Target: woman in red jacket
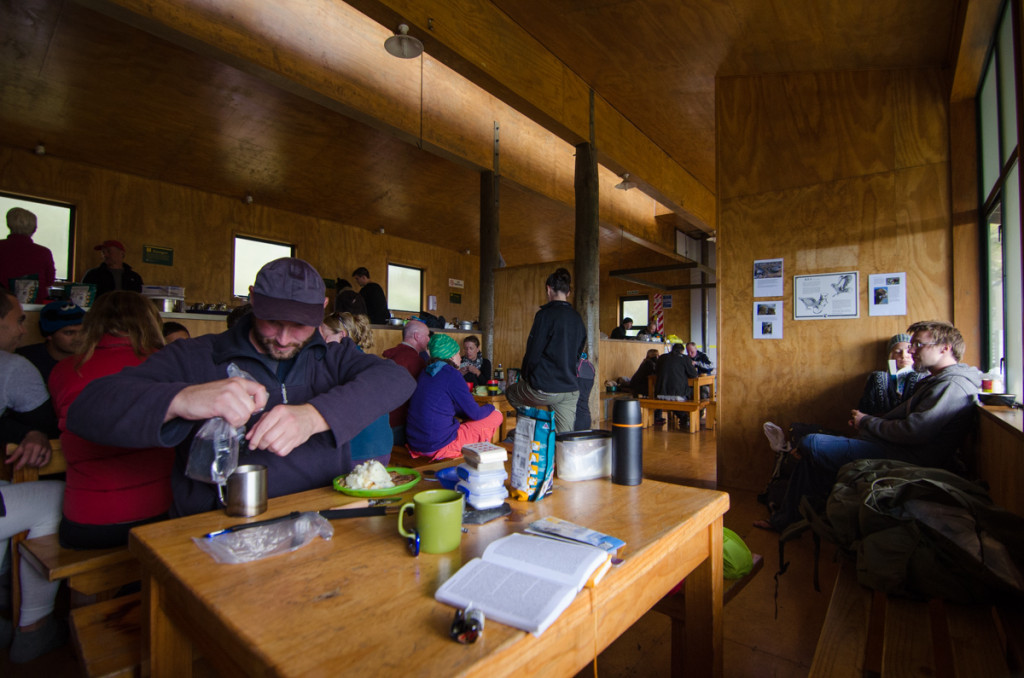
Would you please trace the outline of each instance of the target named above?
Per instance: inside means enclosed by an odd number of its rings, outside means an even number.
[[[62,519],[59,528],[60,543],[67,548],[107,548],[127,544],[129,530],[134,526],[166,518],[171,500],[170,478],[173,462],[173,448],[132,449],[100,445],[66,431],[66,417],[70,405],[89,382],[139,364],[164,345],[159,314],[150,300],[135,292],[115,291],[97,298],[83,322],[83,352],[62,361],[54,368],[49,379],[49,388],[59,421],[61,443],[67,466]]]

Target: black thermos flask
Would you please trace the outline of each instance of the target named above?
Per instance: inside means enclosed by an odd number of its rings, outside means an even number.
[[[621,485],[639,485],[642,481],[642,413],[639,401],[632,398],[618,398],[613,401],[612,424],[612,482]]]

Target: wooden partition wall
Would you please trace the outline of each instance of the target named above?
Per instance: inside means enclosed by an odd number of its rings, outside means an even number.
[[[127,247],[126,262],[138,271],[147,284],[172,284],[186,287],[186,302],[231,303],[233,273],[233,236],[245,235],[295,244],[297,256],[310,261],[325,278],[343,277],[352,281],[351,272],[359,266],[367,266],[373,279],[387,289],[386,276],[388,262],[424,269],[424,295],[437,295],[437,315],[476,320],[479,312],[479,257],[377,233],[351,225],[301,215],[176,185],[62,160],[57,154],[39,157],[26,150],[0,147],[0,190],[74,204],[77,208],[74,267],[76,281],[100,261],[92,246],[106,239],[117,239]],[[155,245],[174,249],[173,267],[142,263],[143,245]],[[449,278],[464,280],[465,287],[454,291],[448,288]],[[461,304],[449,302],[449,291],[461,293]]]
[[[761,430],[767,420],[785,427],[796,420],[844,429],[869,371],[883,368],[884,341],[918,319],[953,320],[953,259],[949,186],[947,96],[942,72],[927,70],[810,73],[721,78],[717,84],[719,220],[719,381],[718,476],[722,486],[760,488],[771,471],[771,452]],[[793,321],[793,275],[856,270],[860,272],[859,319]],[[783,339],[752,340],[753,260],[780,257],[785,261],[783,303]],[[869,317],[867,303],[869,274],[907,273],[908,315]]]

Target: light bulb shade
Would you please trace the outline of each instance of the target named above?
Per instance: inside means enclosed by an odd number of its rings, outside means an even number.
[[[633,188],[637,188],[638,184],[631,180],[629,173],[624,173],[621,177],[622,181],[614,186],[615,189],[624,190],[628,190]]]
[[[424,50],[424,46],[420,40],[407,34],[409,29],[408,25],[401,23],[396,34],[386,39],[384,45],[387,52],[396,57],[406,59],[411,59],[420,56]]]

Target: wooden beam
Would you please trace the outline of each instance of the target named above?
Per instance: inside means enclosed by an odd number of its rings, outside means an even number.
[[[684,263],[694,263],[685,257],[679,254],[673,249],[667,248],[652,242],[644,238],[634,235],[623,229],[621,236],[625,239],[640,245],[665,256]],[[715,276],[716,273],[714,269],[700,263],[696,263],[692,268]]]
[[[491,168],[493,125],[497,120],[502,126],[502,178],[565,205],[574,205],[573,145],[585,137],[588,126],[589,92],[581,80],[487,2],[459,0],[451,5],[430,1],[399,8],[403,19],[429,50],[420,60],[399,60],[385,53],[382,42],[394,29],[399,13],[382,3],[358,0],[357,9],[378,8],[376,20],[337,0],[280,0],[270,3],[253,3],[249,0],[77,0],[80,4],[190,50],[228,64],[336,112],[379,129],[441,157],[481,172]],[[607,190],[599,207],[601,220],[647,242],[664,231],[654,219],[651,200],[645,194]],[[713,205],[713,194],[698,186],[679,165],[664,164],[665,178],[659,180],[659,171],[632,169],[650,184],[667,191],[666,204]],[[620,146],[641,148],[663,161],[669,157],[598,99],[594,105],[610,130],[614,121],[625,138],[611,137],[608,128],[600,133],[607,153]],[[495,31],[504,48],[498,54],[483,46],[478,31]],[[713,208],[705,215],[687,216],[690,222],[714,220]],[[600,169],[599,180],[607,186],[615,173]],[[694,185],[692,196],[677,187]],[[465,78],[467,73],[478,76],[478,85]],[[451,66],[465,77],[452,77]],[[544,105],[530,105],[534,97]]]
[[[683,263],[661,266],[636,268],[628,269],[622,269],[610,271],[609,275],[614,276],[644,273],[681,270],[694,268],[699,265],[695,262],[681,262]]]
[[[1000,14],[1003,4],[1002,0],[964,0],[960,21],[964,30],[953,34],[959,37],[959,42],[955,47],[955,64],[951,90],[950,101],[955,102],[974,99],[980,83],[985,61]]]
[[[589,86],[584,81],[517,24],[487,0],[348,0],[350,4],[386,26],[397,26],[400,20],[413,27],[417,37],[426,38],[427,50],[446,65],[528,116],[573,145],[589,140]],[[710,233],[716,229],[715,195],[602,98],[596,97],[594,102],[595,142],[599,160],[617,173],[627,171],[640,179],[645,190],[666,205],[685,214],[688,220]]]

